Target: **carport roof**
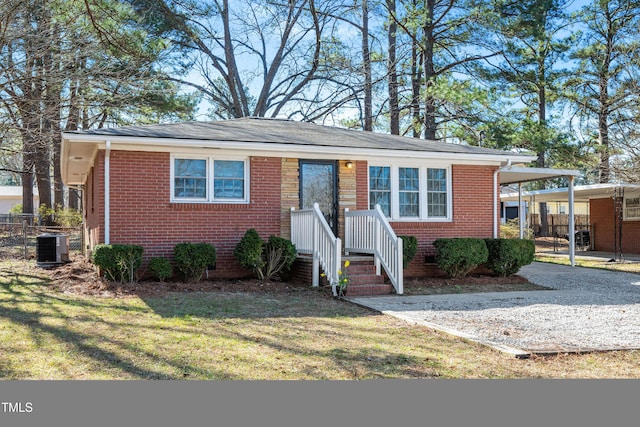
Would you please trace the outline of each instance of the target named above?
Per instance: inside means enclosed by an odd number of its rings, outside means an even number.
[[[628,184],[617,184],[606,183],[602,184],[598,184],[578,186],[574,186],[574,201],[587,201],[591,199],[604,198],[613,197],[617,191],[623,190],[625,195],[629,195],[640,196],[640,185]],[[566,202],[568,199],[568,187],[560,188],[523,192],[521,197],[526,198],[534,197],[536,202]],[[518,201],[518,192],[511,193],[503,193],[501,196],[501,201]]]
[[[544,168],[532,168],[512,166],[507,166],[500,169],[500,184],[503,185],[549,179],[572,176],[577,177],[581,175],[580,171],[576,170]]]

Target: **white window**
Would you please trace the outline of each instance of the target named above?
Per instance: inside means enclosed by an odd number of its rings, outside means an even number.
[[[419,168],[413,168],[399,167],[399,215],[402,217],[419,217],[420,198],[419,195]]]
[[[390,167],[384,166],[371,166],[369,169],[369,182],[370,208],[372,209],[377,203],[381,208],[387,217],[391,215],[390,209],[391,203],[391,182]]]
[[[387,217],[396,220],[416,220],[447,221],[451,220],[451,197],[450,168],[432,168],[423,166],[395,165],[369,165],[369,204],[371,209],[378,203]]]
[[[448,187],[447,170],[439,168],[429,168],[427,171],[427,189],[428,201],[427,199],[428,216],[433,217],[448,218],[448,193],[449,195]]]
[[[640,198],[624,198],[624,219],[629,220],[633,220],[640,219]]]
[[[247,159],[221,159],[210,156],[184,156],[174,155],[171,161],[171,200],[178,202],[204,202],[227,203],[247,203],[249,199],[248,194],[248,164]]]

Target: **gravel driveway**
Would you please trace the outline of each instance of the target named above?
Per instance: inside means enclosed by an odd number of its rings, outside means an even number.
[[[535,353],[577,352],[628,349],[640,349],[640,275],[634,274],[545,263],[534,263],[521,269],[518,273],[533,283],[551,288],[545,291],[499,292],[489,293],[410,296],[358,297],[348,298],[353,302],[395,317],[443,331],[494,347],[523,358]]]

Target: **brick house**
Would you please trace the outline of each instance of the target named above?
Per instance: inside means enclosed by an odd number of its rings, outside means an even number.
[[[264,239],[273,234],[292,239],[300,252],[305,252],[293,219],[302,212],[313,210],[316,202],[326,227],[353,252],[368,252],[354,245],[352,219],[361,211],[373,211],[377,204],[385,222],[398,235],[414,235],[419,241],[418,254],[402,273],[403,277],[422,276],[429,272],[424,258],[433,252],[433,241],[439,237],[492,237],[499,219],[499,168],[508,164],[527,164],[535,157],[498,150],[329,127],[280,119],[244,118],[217,122],[197,122],[101,129],[63,133],[61,167],[65,184],[82,189],[86,251],[101,243],[125,243],[143,245],[146,259],[157,256],[171,257],[174,244],[182,242],[209,242],[216,247],[219,256],[213,277],[229,278],[247,275],[233,258],[233,250],[248,228],[255,228]],[[319,260],[326,272],[327,260]],[[341,261],[333,259],[330,264],[335,267]]]

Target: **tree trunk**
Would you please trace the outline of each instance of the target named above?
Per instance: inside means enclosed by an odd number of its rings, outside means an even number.
[[[393,135],[400,135],[399,116],[398,85],[398,77],[396,65],[397,37],[396,8],[396,0],[386,0],[390,18],[389,20],[388,41],[388,62],[387,66],[388,80],[389,107],[390,123],[390,133]]]
[[[436,110],[435,99],[433,95],[429,93],[429,89],[435,82],[436,75],[434,63],[434,50],[435,46],[434,25],[434,16],[435,0],[426,0],[425,20],[423,28],[424,34],[423,58],[425,86],[424,139],[432,140],[436,139],[437,124],[436,123]]]
[[[363,129],[366,131],[373,131],[372,87],[372,79],[371,60],[369,48],[369,19],[368,0],[362,0],[362,51],[363,63],[364,85],[364,124]]]
[[[413,37],[412,44],[411,73],[412,99],[411,106],[413,138],[419,138],[421,133],[421,116],[420,97],[421,77],[422,73],[419,61],[418,46],[417,40]]]
[[[606,75],[601,75],[599,84],[600,88],[599,99],[598,124],[598,130],[599,134],[598,141],[600,153],[599,172],[599,183],[608,183],[610,179],[610,154],[609,137],[608,118],[610,114],[608,103],[609,99],[608,90],[608,80]]]
[[[33,176],[30,171],[26,171],[21,173],[22,189],[22,193],[23,197],[22,202],[22,214],[34,214],[33,193]]]

